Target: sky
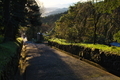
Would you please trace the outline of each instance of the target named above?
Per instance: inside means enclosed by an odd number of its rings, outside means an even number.
[[[37,2],[46,8],[51,7],[60,7],[58,8],[68,7],[73,3],[75,3],[79,1],[88,1],[86,0],[36,0]]]
[[[42,14],[42,16],[46,16],[46,12],[47,13],[51,12],[58,8],[67,8],[75,3],[80,2],[84,2],[89,0],[35,0],[40,7],[41,9],[40,10]]]

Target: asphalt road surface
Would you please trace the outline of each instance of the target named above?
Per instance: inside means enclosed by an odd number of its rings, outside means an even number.
[[[44,44],[38,44],[27,42],[29,43],[25,44],[24,49],[26,53],[25,56],[26,56],[24,60],[21,65],[23,66],[21,70],[21,76],[23,73],[23,77],[16,80],[120,80],[120,77],[118,77],[114,75],[99,68],[89,64],[81,60],[71,56],[65,53],[54,49],[49,47]]]

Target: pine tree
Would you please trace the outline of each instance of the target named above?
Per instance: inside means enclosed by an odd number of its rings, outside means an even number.
[[[26,14],[28,21],[29,25],[28,23],[29,27],[29,30],[28,28],[27,34],[28,40],[32,40],[30,39],[35,38],[36,39],[38,31],[39,33],[40,31],[40,27],[42,23],[41,22],[41,16],[40,9],[37,4],[34,0],[28,0],[27,5],[26,11],[27,15]]]
[[[9,0],[4,0],[3,4],[3,8],[4,16],[3,14],[5,28],[4,29],[4,37],[5,37],[4,41],[15,40],[16,40],[16,34],[17,34],[20,23],[22,21],[22,17],[24,14],[24,10],[26,2],[26,0],[11,0],[13,1]]]

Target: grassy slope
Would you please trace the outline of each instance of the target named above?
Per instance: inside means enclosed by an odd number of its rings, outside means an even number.
[[[5,66],[12,58],[16,53],[16,51],[19,45],[17,42],[6,42],[8,43],[4,43],[0,44],[0,75],[2,70],[4,68]],[[20,43],[22,43],[22,39],[21,38],[17,38],[17,41]]]

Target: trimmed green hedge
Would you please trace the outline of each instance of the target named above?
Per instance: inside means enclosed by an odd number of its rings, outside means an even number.
[[[6,71],[9,66],[10,69],[12,65],[14,69],[14,64],[14,63],[10,62],[12,61],[15,59],[17,59],[19,55],[19,53],[17,53],[21,50],[22,44],[22,39],[20,38],[16,38],[18,39],[14,42],[10,42],[2,43],[0,45],[0,80],[5,80],[9,79],[4,77],[6,77],[5,74],[6,74],[5,71],[8,72]],[[7,73],[12,73],[10,71]],[[17,60],[14,61],[15,62],[17,62]],[[16,66],[17,63],[15,63]]]

